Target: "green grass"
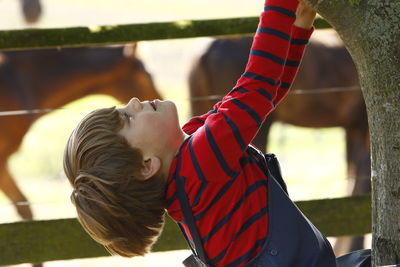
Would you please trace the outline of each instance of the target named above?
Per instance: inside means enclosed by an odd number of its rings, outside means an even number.
[[[346,195],[346,170],[345,155],[344,132],[341,128],[318,129],[302,128],[289,125],[277,123],[273,125],[271,135],[271,142],[269,148],[269,152],[275,153],[280,161],[283,175],[289,186],[291,197],[297,200],[302,199],[313,199],[331,197],[337,197]]]

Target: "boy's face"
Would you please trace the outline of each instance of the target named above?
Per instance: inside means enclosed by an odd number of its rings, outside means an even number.
[[[119,110],[121,114],[124,123],[122,128],[119,133],[126,139],[130,146],[141,150],[144,156],[157,156],[161,158],[169,153],[176,153],[183,140],[184,135],[179,125],[179,121],[176,107],[174,103],[170,101],[163,101],[157,100],[140,102],[138,98],[132,98],[127,105]]]

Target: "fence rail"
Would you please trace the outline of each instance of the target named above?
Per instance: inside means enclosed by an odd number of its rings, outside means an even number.
[[[84,232],[82,228],[76,220],[77,219],[65,219],[42,221],[21,222],[4,224],[0,224],[0,266],[23,263],[29,263],[81,258],[85,258],[105,256],[109,255],[104,248],[96,243]],[[371,232],[371,196],[369,195],[342,198],[304,201],[297,202],[298,206],[309,219],[327,236],[359,235]],[[153,251],[164,251],[180,249],[187,249],[186,244],[180,233],[179,229],[172,221],[168,219],[162,235],[158,242],[154,246]]]
[[[254,33],[259,19],[258,17],[250,17],[246,18],[217,19],[209,20],[189,20],[172,22],[114,25],[91,27],[82,27],[42,29],[6,30],[0,32],[0,50],[32,49],[58,47],[101,45],[107,45],[149,40],[158,40],[212,36],[233,35],[240,35]],[[315,22],[315,28],[332,28],[325,20],[318,18]]]

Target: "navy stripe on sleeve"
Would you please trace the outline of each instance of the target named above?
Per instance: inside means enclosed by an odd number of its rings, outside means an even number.
[[[257,114],[255,110],[254,110],[249,106],[245,104],[237,99],[232,98],[232,99],[229,100],[232,102],[240,108],[245,111],[253,118],[256,123],[258,128],[261,126],[262,120],[258,114]]]
[[[250,72],[246,72],[242,74],[242,76],[253,79],[269,83],[270,85],[275,86],[278,82],[271,78],[265,77],[261,75],[254,73]]]
[[[260,50],[252,49],[250,53],[250,55],[255,55],[263,57],[268,59],[272,61],[281,65],[297,67],[300,65],[300,61],[288,60],[286,60],[275,55],[271,53],[264,51]]]
[[[270,93],[263,88],[260,88],[255,91],[257,92],[266,98],[270,101],[272,101],[272,97]]]
[[[271,53],[265,51],[254,49],[253,48],[250,52],[250,55],[254,55],[258,56],[263,57],[281,65],[296,67],[297,67],[300,65],[300,61],[286,60]]]
[[[205,243],[215,234],[230,220],[232,216],[240,207],[248,196],[254,192],[259,188],[267,185],[267,181],[266,180],[262,180],[256,182],[247,188],[246,191],[239,200],[229,212],[222,218],[204,238],[202,238],[202,242]]]
[[[225,120],[227,124],[228,124],[232,131],[234,136],[242,151],[246,151],[244,150],[248,147],[247,146],[245,142],[240,133],[239,129],[233,121],[226,115],[222,113]]]
[[[291,44],[298,45],[304,45],[308,44],[309,41],[306,39],[300,39],[292,38],[290,41]]]
[[[206,135],[208,142],[216,157],[218,161],[222,168],[228,176],[232,178],[236,178],[240,173],[232,170],[228,165],[225,159],[216,142],[207,124],[205,124],[205,129]]]
[[[270,60],[281,65],[285,65],[285,59],[279,57],[271,53],[265,51],[254,49],[253,48],[250,52],[250,55],[254,55],[262,57]]]
[[[285,89],[289,89],[291,87],[291,83],[281,82],[280,87],[280,88]]]
[[[268,34],[272,35],[285,40],[288,41],[290,41],[291,38],[290,35],[278,30],[272,28],[266,27],[260,27],[257,29],[257,33],[261,33]]]
[[[245,88],[241,87],[237,88],[232,89],[230,93],[237,92],[244,93],[249,92],[249,90]]]
[[[202,120],[198,118],[194,118],[191,120],[195,120],[199,122],[204,123],[204,120]]]
[[[286,60],[285,65],[285,66],[298,67],[300,65],[300,61],[290,60]]]
[[[264,8],[264,12],[271,11],[275,11],[282,14],[286,15],[293,18],[296,18],[295,12],[292,11],[281,7],[275,6],[265,6]]]

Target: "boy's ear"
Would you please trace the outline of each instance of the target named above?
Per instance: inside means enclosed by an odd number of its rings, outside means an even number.
[[[141,178],[142,180],[146,180],[152,177],[160,170],[161,166],[161,161],[158,157],[152,156],[144,160],[144,165],[142,169],[141,168],[141,173],[142,177]]]

